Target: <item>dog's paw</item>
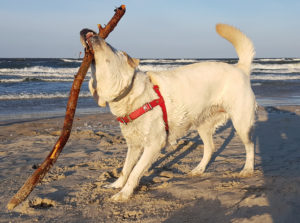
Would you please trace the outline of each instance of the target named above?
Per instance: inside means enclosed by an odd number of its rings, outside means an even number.
[[[114,189],[122,188],[124,185],[124,180],[122,178],[118,178],[116,181],[110,184],[105,185],[104,188],[116,188]]]
[[[198,169],[199,168],[195,169],[197,168],[194,169],[188,173],[188,176],[192,176],[191,177],[203,175],[203,174],[205,170],[205,169],[202,168]]]
[[[189,171],[191,172],[187,173],[187,176],[190,177],[200,176],[201,174],[193,172],[194,171]]]
[[[243,169],[239,174],[240,177],[248,177],[253,175],[254,171],[253,169]]]
[[[121,191],[111,197],[111,199],[112,201],[121,202],[127,201],[130,197],[130,194],[125,193]]]
[[[111,185],[113,184],[106,184],[101,187],[108,189],[115,188]]]
[[[118,183],[117,180],[116,182],[109,184],[104,185],[103,187],[108,189],[111,188],[115,189],[122,188],[123,185]]]

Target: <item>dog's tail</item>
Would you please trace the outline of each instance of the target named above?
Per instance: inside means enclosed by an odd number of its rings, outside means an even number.
[[[216,26],[216,30],[220,36],[221,36],[226,39],[233,44],[238,55],[239,59],[237,66],[241,69],[248,75],[250,75],[251,71],[251,64],[254,57],[255,53],[254,47],[252,41],[244,34],[239,30],[229,25],[223,24],[217,24]]]

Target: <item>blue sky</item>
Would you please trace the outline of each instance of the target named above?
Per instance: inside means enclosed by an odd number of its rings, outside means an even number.
[[[97,31],[97,23],[103,24],[107,23],[114,13],[113,8],[125,4],[127,8],[125,15],[115,30],[110,34],[107,41],[116,48],[125,51],[131,56],[139,58],[213,58],[236,57],[233,47],[226,41],[217,35],[215,31],[215,24],[220,22],[230,24],[239,28],[253,40],[256,50],[256,57],[300,57],[300,0],[228,0],[224,1],[210,0],[187,0],[183,1],[169,0],[133,0],[125,1],[89,0],[0,0],[0,57],[77,57],[82,49],[79,39],[79,33],[82,28],[91,28]]]

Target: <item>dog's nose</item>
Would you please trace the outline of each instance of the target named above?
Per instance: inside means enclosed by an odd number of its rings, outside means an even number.
[[[86,38],[86,36],[89,32],[90,33],[96,34],[96,32],[90,29],[84,28],[86,29],[82,29],[80,32],[80,36]]]

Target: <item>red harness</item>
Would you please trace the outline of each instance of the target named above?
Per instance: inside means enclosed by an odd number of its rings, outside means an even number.
[[[151,110],[155,107],[159,105],[161,107],[163,114],[163,119],[165,124],[165,128],[168,133],[168,129],[167,113],[164,100],[159,90],[159,87],[156,85],[154,85],[153,88],[156,93],[159,97],[159,99],[156,99],[146,104],[134,111],[128,115],[123,117],[118,117],[117,120],[118,121],[124,124],[131,122],[147,112]]]

